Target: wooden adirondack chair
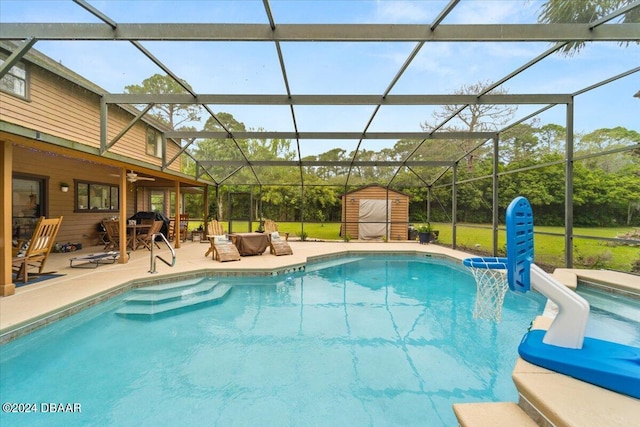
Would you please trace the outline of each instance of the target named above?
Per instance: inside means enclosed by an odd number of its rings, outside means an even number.
[[[293,253],[292,249],[286,240],[281,237],[278,232],[273,232],[269,234],[269,239],[270,253],[277,256],[286,255],[292,255]]]
[[[26,244],[26,250],[12,258],[12,269],[16,271],[17,279],[22,275],[24,283],[28,281],[28,268],[39,268],[38,273],[42,273],[46,261],[55,243],[55,239],[60,227],[63,217],[46,219],[43,215],[38,221],[31,238]]]
[[[276,232],[280,233],[279,232],[277,223],[274,221],[269,219],[265,219],[264,222],[264,232],[268,234],[269,234]],[[285,232],[280,234],[285,236],[285,240],[288,240],[289,236],[289,232]]]
[[[205,254],[206,257],[211,253],[213,253],[212,258],[221,262],[239,260],[241,259],[240,253],[236,247],[228,238],[225,234],[222,225],[216,220],[212,220],[207,227],[207,237],[210,242],[210,247]]]

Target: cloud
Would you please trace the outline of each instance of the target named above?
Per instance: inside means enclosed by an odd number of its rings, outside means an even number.
[[[499,0],[501,1],[470,1],[460,2],[451,13],[447,23],[452,24],[494,24],[507,23],[511,24],[520,23],[535,23],[537,19],[537,11],[539,2],[519,0],[511,1]]]
[[[382,1],[378,0],[376,3],[374,18],[376,22],[397,23],[404,23],[417,22],[421,23],[428,22],[433,19],[438,13],[436,10],[440,3],[434,2],[419,2],[403,0],[391,1]]]

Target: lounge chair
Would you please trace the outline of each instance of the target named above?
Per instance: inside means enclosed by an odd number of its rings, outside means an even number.
[[[160,220],[155,220],[157,221],[153,221],[149,229],[143,234],[138,235],[134,246],[136,250],[140,245],[145,247],[149,250],[151,250],[151,245],[155,244],[157,248],[161,248],[154,240],[154,236],[159,233],[164,223]]]
[[[225,235],[224,230],[221,224],[217,220],[213,220],[208,223],[206,237],[210,242],[210,246],[206,252],[205,257],[209,255],[210,253],[214,252],[214,242],[212,238],[215,236]],[[214,258],[215,260],[215,253]]]
[[[100,265],[107,264],[112,264],[116,262],[120,255],[119,251],[110,251],[108,252],[100,252],[77,257],[73,257],[69,259],[71,268],[96,268]],[[128,251],[126,255],[130,256]]]
[[[272,232],[269,236],[270,253],[277,256],[286,255],[292,255],[293,253],[292,249],[286,240],[281,238],[279,232]]]
[[[12,258],[12,270],[16,271],[16,280],[22,275],[24,283],[28,282],[28,268],[39,268],[38,274],[42,274],[43,269],[47,259],[55,243],[55,239],[60,227],[63,217],[46,219],[43,215],[38,221],[31,238],[28,242],[25,242],[23,251],[18,252],[17,256]]]
[[[207,237],[210,242],[210,247],[205,254],[206,257],[211,253],[213,253],[212,258],[221,262],[240,260],[241,258],[240,254],[237,248],[225,234],[222,226],[218,221],[214,220],[207,225]]]
[[[264,232],[268,234],[269,234],[276,232],[280,233],[279,232],[278,226],[276,222],[272,220],[266,219],[264,221]],[[289,235],[288,231],[283,233],[281,233],[286,238],[284,239],[288,241]]]

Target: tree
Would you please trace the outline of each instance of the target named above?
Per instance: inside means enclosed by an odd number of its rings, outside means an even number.
[[[515,113],[516,107],[512,106],[500,106],[489,104],[476,104],[467,106],[462,112],[456,115],[456,119],[463,123],[460,125],[451,124],[445,125],[442,129],[453,131],[496,131],[509,122]],[[426,121],[421,124],[422,130],[429,131],[435,129],[437,122],[440,122],[452,116],[459,110],[462,105],[445,105],[439,110],[432,112],[433,122]],[[487,81],[463,86],[452,93],[459,95],[477,95],[483,93],[491,83]],[[508,90],[503,88],[497,88],[490,91],[491,94],[496,95],[508,94]]]
[[[598,129],[581,137],[578,143],[576,143],[576,155],[585,154],[600,153],[608,150],[619,149],[636,144],[640,144],[640,133],[634,130],[629,130],[622,127],[606,128]],[[623,152],[602,156],[591,158],[588,163],[590,167],[603,169],[607,172],[612,173],[616,173],[625,168],[636,160],[633,155]]]
[[[608,15],[617,10],[632,3],[637,0],[548,0],[542,6],[538,21],[542,23],[589,23]],[[640,8],[637,7],[620,16],[617,20],[624,23],[636,23],[640,22]],[[585,42],[572,42],[564,46],[560,51],[566,55],[571,55],[578,52],[585,46]]]
[[[476,104],[467,106],[462,112],[457,113],[463,105],[445,105],[432,113],[432,121],[427,120],[420,125],[424,131],[433,131],[442,122],[455,115],[455,119],[458,123],[454,122],[441,127],[442,130],[451,131],[467,131],[471,132],[498,131],[512,119],[517,107],[508,105]],[[478,140],[453,140],[448,143],[439,141],[438,146],[450,153],[452,146],[458,148],[457,153],[461,155],[467,153],[478,144]],[[464,85],[453,94],[471,94],[475,95],[483,93],[491,82],[479,82],[471,85]],[[483,153],[479,151],[467,157],[468,166],[472,168],[474,158]],[[489,92],[495,95],[506,94],[509,90],[502,88],[496,88]]]
[[[200,110],[197,105],[189,104],[156,104],[150,111],[151,115],[174,130],[180,129],[182,125],[192,122],[196,122],[200,120],[199,114]],[[125,87],[125,93],[134,94],[183,94],[188,92],[178,83],[171,76],[156,74],[143,81],[141,85],[129,85]],[[190,87],[185,81],[181,81],[188,87]]]

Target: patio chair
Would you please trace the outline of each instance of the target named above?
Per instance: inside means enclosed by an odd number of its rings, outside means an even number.
[[[160,220],[152,221],[151,227],[143,234],[136,236],[135,249],[141,246],[145,247],[149,250],[151,250],[151,245],[154,243],[159,250],[160,247],[154,239],[154,236],[159,233],[164,223],[164,222]]]
[[[265,219],[264,222],[264,232],[270,234],[276,232],[280,233],[279,232],[277,223],[273,220]],[[287,241],[288,241],[289,236],[289,232],[284,232],[286,233],[282,233]]]
[[[181,214],[180,213],[179,218],[180,236],[182,241],[186,241],[187,237],[188,229],[189,218],[189,214]]]
[[[119,250],[119,221],[115,220],[104,220],[103,222],[106,232],[106,236],[107,240],[104,247],[104,251],[111,250]]]
[[[217,220],[213,220],[208,223],[206,237],[210,242],[210,246],[206,252],[205,257],[207,256],[215,250],[213,237],[223,235],[225,234],[222,226]],[[215,253],[214,258],[215,260]]]
[[[217,260],[222,262],[226,261],[239,260],[241,259],[239,252],[236,247],[226,235],[225,235],[223,227],[217,220],[211,220],[207,226],[207,237],[210,242],[210,246],[205,254],[206,257],[211,253],[213,253],[212,259]]]
[[[185,242],[187,238],[188,226],[189,214],[180,214],[178,218],[178,222],[180,227],[180,240]],[[168,226],[168,234],[167,238],[170,242],[175,240],[176,223],[176,218],[170,218]]]
[[[28,281],[28,268],[38,268],[38,274],[41,274],[47,259],[55,243],[55,239],[60,227],[63,217],[46,219],[43,215],[38,221],[30,240],[25,242],[23,251],[19,251],[16,257],[12,257],[12,270],[16,271],[16,279],[22,276],[25,283]]]
[[[277,256],[286,255],[292,255],[293,253],[292,249],[286,240],[283,240],[278,232],[272,232],[269,236],[270,253]]]

